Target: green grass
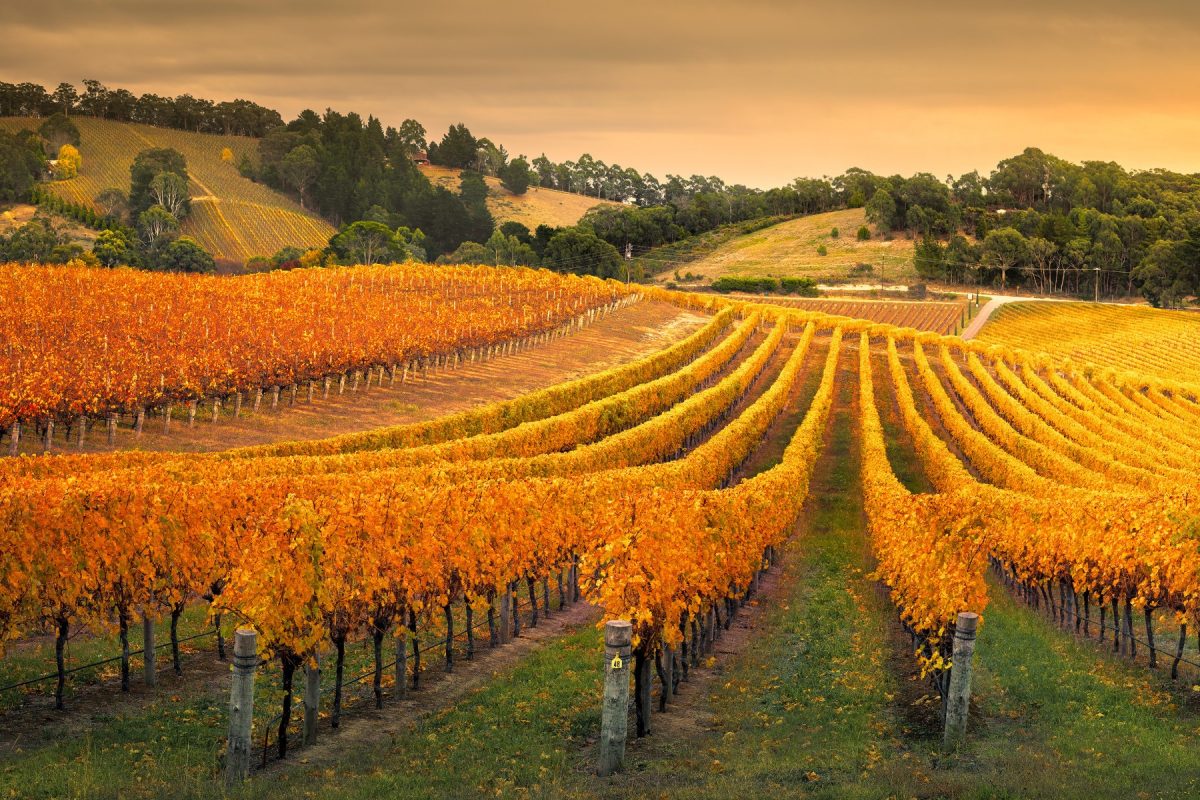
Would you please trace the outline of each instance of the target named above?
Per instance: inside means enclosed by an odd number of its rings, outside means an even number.
[[[8,651],[0,661],[0,686],[6,686],[56,672],[54,635],[48,635],[27,643],[10,643]],[[75,629],[70,636],[64,651],[66,668],[70,669],[120,655],[119,634],[104,630],[91,633]],[[69,705],[80,687],[119,676],[119,661],[86,669],[68,676],[64,693],[64,702]],[[27,701],[32,697],[53,697],[56,680],[52,679],[18,689],[0,693],[0,709],[9,708]],[[181,639],[213,629],[206,624],[207,605],[196,604],[186,609],[180,619],[178,632]],[[200,649],[216,653],[216,636],[206,636],[181,644],[181,652],[185,653]],[[140,619],[130,624],[129,639],[131,652],[142,649],[143,626]],[[169,645],[169,616],[155,623],[156,645]],[[162,647],[156,651],[159,669],[169,669],[171,664],[170,647]],[[142,663],[141,655],[131,657],[131,680],[140,680]],[[232,625],[227,621],[223,626],[226,637],[232,636]]]

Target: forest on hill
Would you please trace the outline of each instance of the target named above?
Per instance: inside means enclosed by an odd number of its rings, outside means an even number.
[[[1200,176],[1158,170],[1130,171],[1113,162],[1091,161],[1075,164],[1032,147],[998,163],[987,177],[977,171],[941,179],[930,173],[884,176],[854,167],[835,177],[803,178],[766,190],[728,183],[715,176],[654,175],[583,154],[573,161],[510,155],[503,146],[456,123],[437,140],[412,118],[393,128],[370,114],[304,111],[291,121],[249,100],[216,102],[185,95],[173,98],[108,88],[96,80],[84,80],[82,93],[67,82],[50,91],[34,83],[0,83],[0,116],[44,118],[37,131],[0,134],[0,200],[29,199],[51,160],[62,175],[61,151],[72,114],[200,132],[257,137],[254,152],[242,152],[234,165],[242,175],[290,197],[340,229],[320,250],[302,243],[258,264],[321,263],[412,259],[545,266],[558,270],[637,279],[642,271],[622,258],[693,237],[731,223],[863,207],[876,236],[916,239],[914,269],[925,280],[1099,297],[1143,295],[1156,305],[1178,306],[1200,292]],[[574,226],[528,225],[513,221],[498,225],[487,204],[489,177],[517,196],[537,186],[616,202],[594,207]],[[123,225],[129,246],[161,265],[144,224],[131,215],[105,226]],[[12,245],[0,242],[5,258],[52,260],[72,251]],[[458,190],[428,180],[417,167],[425,162],[462,172]],[[80,221],[101,223],[113,213],[90,203],[97,220],[78,210]]]

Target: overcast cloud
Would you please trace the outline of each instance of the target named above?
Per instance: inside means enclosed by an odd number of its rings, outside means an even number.
[[[852,164],[885,173],[988,171],[999,160],[1031,144],[1073,160],[1100,158],[1135,167],[1200,171],[1200,5],[1187,2],[833,2],[533,2],[333,3],[308,0],[186,3],[175,0],[84,2],[9,0],[0,6],[0,81],[79,82],[86,77],[139,93],[192,94],[218,100],[242,97],[276,108],[288,119],[305,107],[375,114],[391,125],[413,116],[436,135],[458,120],[516,153],[571,160],[582,153],[658,174],[699,172],[758,186],[778,185],[800,175],[836,174]]]

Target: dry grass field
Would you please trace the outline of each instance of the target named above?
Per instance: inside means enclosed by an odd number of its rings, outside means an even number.
[[[533,231],[542,224],[558,227],[575,225],[587,210],[597,205],[619,205],[614,202],[556,190],[531,186],[525,195],[517,196],[502,187],[499,178],[485,177],[489,190],[488,207],[498,225],[508,221],[520,222]],[[453,191],[457,191],[459,182],[459,170],[431,165],[421,166],[422,173],[432,182],[445,186]]]
[[[865,222],[864,209],[848,209],[798,218],[734,239],[707,256],[688,264],[686,270],[708,281],[727,275],[790,277],[804,276],[824,280],[907,281],[915,277],[912,265],[913,241],[900,237],[888,241],[877,235],[862,243],[856,239],[856,232]],[[857,264],[870,264],[873,270],[859,274],[851,271]],[[828,255],[819,255],[818,248],[824,244]],[[836,226],[840,235],[833,239],[831,232]],[[671,274],[664,274],[660,280],[671,280]]]
[[[246,137],[206,134],[84,117],[73,118],[81,134],[82,167],[77,178],[49,183],[47,187],[68,201],[91,207],[97,194],[110,187],[128,192],[130,180],[129,169],[138,151],[153,147],[171,147],[185,155],[191,180],[193,212],[182,224],[183,233],[197,239],[214,257],[241,262],[254,255],[271,255],[285,246],[323,247],[335,231],[328,222],[305,210],[289,198],[239,175],[235,164],[244,154],[256,159],[258,140]],[[0,128],[9,130],[36,129],[39,120],[0,117]],[[221,154],[226,147],[233,152],[233,162],[222,161]]]

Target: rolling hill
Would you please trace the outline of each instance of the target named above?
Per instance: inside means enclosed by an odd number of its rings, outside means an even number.
[[[557,190],[531,186],[525,195],[517,196],[503,188],[499,179],[492,177],[485,177],[489,190],[487,204],[497,224],[509,221],[521,222],[532,231],[542,224],[558,227],[575,225],[587,210],[597,205],[620,205],[615,202]],[[458,191],[460,170],[432,165],[421,165],[421,172],[432,182],[445,186],[453,191]]]
[[[186,159],[191,180],[192,212],[182,225],[183,233],[194,237],[217,258],[240,262],[257,255],[271,255],[285,246],[322,247],[335,232],[333,226],[278,192],[240,176],[234,165],[243,154],[256,157],[257,140],[245,137],[214,135],[76,116],[73,120],[80,130],[83,165],[77,178],[46,184],[51,190],[68,201],[93,206],[96,195],[110,186],[128,191],[130,178],[129,169],[136,154],[147,147],[170,147],[182,152]],[[0,129],[37,128],[38,119],[1,118]],[[234,154],[230,163],[220,156],[226,147]]]
[[[913,242],[903,238],[886,240],[876,235],[867,241],[857,241],[855,233],[865,222],[865,212],[860,208],[841,210],[797,218],[735,238],[719,246],[711,254],[686,264],[686,270],[705,280],[712,280],[727,274],[784,277],[810,277],[823,280],[905,281],[915,277],[912,265]],[[857,264],[871,264],[872,270],[864,274],[851,271]],[[665,272],[659,280],[671,280],[674,276]],[[834,227],[840,229],[837,239],[830,235]],[[818,249],[823,244],[828,255],[819,255]]]

